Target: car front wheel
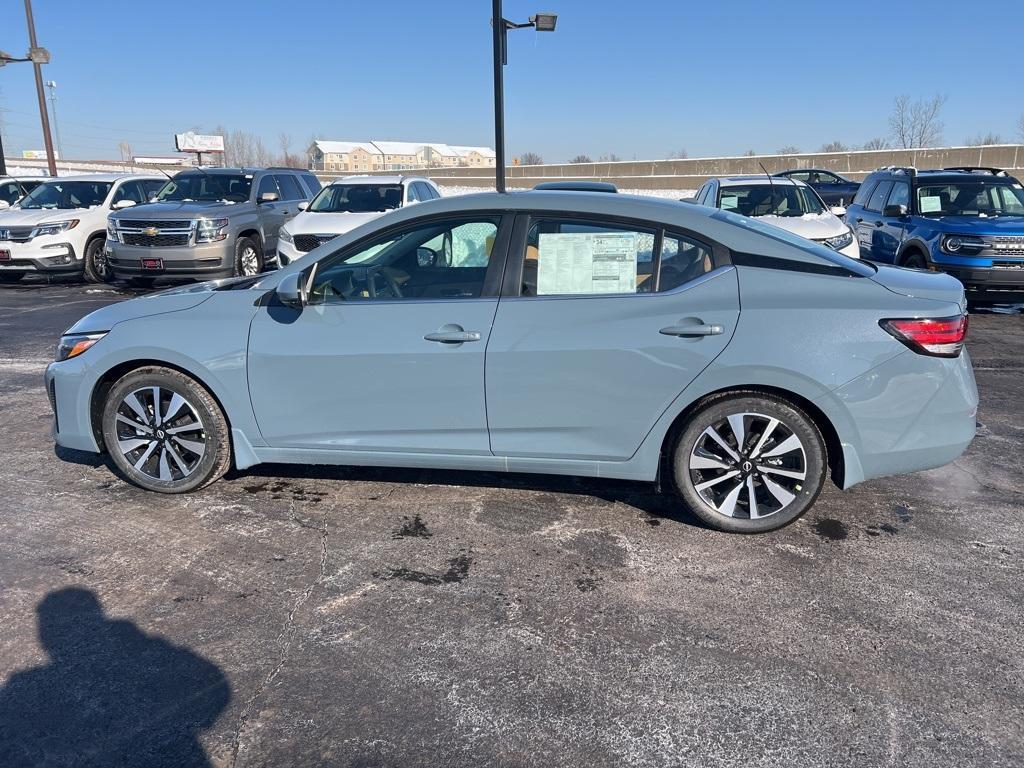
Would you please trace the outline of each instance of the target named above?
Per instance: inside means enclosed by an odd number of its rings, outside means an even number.
[[[263,258],[259,244],[252,237],[242,237],[236,242],[235,253],[235,276],[253,276],[259,274],[263,268]]]
[[[166,493],[181,493],[198,489],[221,477],[229,467],[231,454],[228,425],[221,409],[211,394],[192,378],[176,370],[157,366],[147,366],[128,373],[114,384],[107,395],[102,416],[102,428],[105,445],[120,475],[130,482],[148,490]]]
[[[801,409],[781,398],[761,393],[737,393],[712,397],[696,411],[676,441],[673,458],[674,478],[684,500],[691,510],[712,527],[728,532],[759,533],[778,529],[796,520],[812,506],[824,484],[827,466],[824,441],[816,425]]]
[[[84,276],[88,282],[97,283],[103,283],[110,282],[113,278],[111,269],[106,260],[105,247],[105,240],[101,237],[96,237],[91,240],[86,247],[83,260]]]

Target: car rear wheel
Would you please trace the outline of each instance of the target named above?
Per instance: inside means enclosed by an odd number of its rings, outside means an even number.
[[[692,511],[714,528],[729,532],[760,533],[778,529],[796,520],[812,506],[823,486],[827,468],[825,444],[818,428],[803,411],[782,398],[760,393],[737,393],[710,398],[692,417],[676,441],[673,457],[674,478],[682,497]]]
[[[165,493],[182,493],[198,489],[221,477],[229,469],[231,455],[229,429],[222,411],[213,396],[195,380],[177,370],[156,366],[147,366],[131,372],[116,382],[107,395],[102,416],[102,430],[106,447],[120,475],[128,481],[145,489]]]
[[[258,243],[252,237],[242,237],[236,242],[235,253],[235,274],[239,276],[251,276],[259,274],[263,268],[263,259],[261,250]]]
[[[26,272],[0,271],[0,283],[5,284],[11,284],[19,282],[24,276]]]
[[[97,283],[111,282],[113,276],[104,251],[105,241],[103,237],[95,237],[87,244],[83,259],[84,263],[84,276],[88,282]]]

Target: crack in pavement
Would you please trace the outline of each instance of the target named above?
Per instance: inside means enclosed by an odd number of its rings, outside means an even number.
[[[240,712],[232,742],[230,766],[234,768],[237,762],[244,730],[249,720],[255,711],[257,702],[263,693],[276,678],[286,664],[289,657],[294,638],[295,624],[294,620],[297,612],[308,600],[316,586],[326,579],[328,526],[328,511],[325,510],[322,517],[320,532],[321,553],[318,574],[300,594],[292,605],[279,636],[280,656],[277,663],[257,687]],[[294,519],[294,502],[291,502],[291,512]]]

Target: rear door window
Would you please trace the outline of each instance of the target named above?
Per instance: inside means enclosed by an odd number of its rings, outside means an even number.
[[[873,180],[865,180],[860,186],[854,198],[853,203],[854,205],[865,206],[877,182]]]
[[[888,195],[893,185],[893,181],[882,181],[876,187],[872,193],[865,208],[870,211],[875,212],[881,212],[883,208]]]
[[[310,173],[300,174],[309,192],[309,197],[315,196],[321,188],[321,185],[316,176]]]
[[[301,188],[295,176],[288,174],[275,174],[275,178],[281,191],[282,200],[301,200],[306,198],[306,194]]]

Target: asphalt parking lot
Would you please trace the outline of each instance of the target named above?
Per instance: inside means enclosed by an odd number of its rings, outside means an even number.
[[[0,759],[0,765],[54,765],[627,766],[1019,766],[1024,764],[1024,565],[1024,315],[991,313],[973,315],[969,340],[981,397],[978,437],[964,458],[943,469],[863,484],[843,494],[830,485],[808,517],[776,533],[752,538],[714,533],[647,485],[553,477],[427,471],[264,466],[238,473],[192,496],[149,494],[121,482],[97,456],[53,449],[49,409],[41,378],[60,332],[86,312],[132,295],[117,288],[41,282],[0,287]]]

